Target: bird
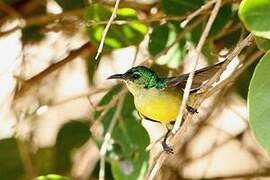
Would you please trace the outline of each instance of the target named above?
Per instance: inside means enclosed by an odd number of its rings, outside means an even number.
[[[176,121],[182,101],[185,86],[190,73],[188,73],[173,77],[159,77],[156,72],[147,67],[143,66],[137,66],[133,67],[122,74],[114,74],[106,79],[116,79],[124,81],[129,91],[134,97],[134,104],[140,118],[160,123],[164,125],[167,129],[167,133],[165,134],[164,138],[161,143],[164,151],[168,153],[173,153],[173,149],[166,143],[167,138],[171,130],[172,125]],[[223,61],[214,65],[205,67],[194,72],[194,76],[193,81],[191,86],[190,95],[189,99],[202,87],[203,83],[212,77],[220,68],[225,61]],[[187,104],[186,108],[188,112],[193,113],[198,113],[196,109]]]

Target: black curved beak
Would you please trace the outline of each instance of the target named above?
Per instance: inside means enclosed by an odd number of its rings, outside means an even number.
[[[113,75],[108,77],[107,79],[124,79],[122,80],[126,79],[126,75],[124,74],[115,74]]]

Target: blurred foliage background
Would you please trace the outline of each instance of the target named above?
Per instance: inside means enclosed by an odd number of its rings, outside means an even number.
[[[28,179],[105,179],[130,180],[144,179],[149,171],[149,167],[155,162],[155,156],[162,147],[157,142],[150,152],[145,150],[148,144],[159,138],[165,131],[160,124],[140,120],[135,111],[133,98],[124,85],[106,79],[110,74],[123,72],[135,65],[143,64],[155,70],[161,77],[174,76],[189,71],[196,54],[195,48],[204,29],[214,5],[201,11],[184,27],[180,25],[189,15],[211,1],[204,0],[121,0],[116,15],[108,31],[101,56],[95,60],[97,49],[101,41],[103,32],[112,14],[115,1],[103,0],[0,0],[0,7],[0,170],[0,177],[5,180]],[[223,0],[222,5],[201,51],[199,67],[210,65],[224,59],[250,31],[256,36],[256,41],[242,51],[228,67],[221,80],[235,76],[221,89],[214,94],[202,105],[189,133],[182,141],[182,148],[169,158],[161,169],[156,179],[199,179],[260,178],[270,179],[270,161],[267,154],[261,145],[269,152],[270,141],[268,114],[263,117],[255,113],[268,110],[269,100],[256,101],[269,98],[268,90],[269,84],[258,90],[260,84],[269,81],[266,73],[270,60],[268,56],[263,57],[265,63],[260,66],[263,70],[258,69],[258,73],[251,88],[250,115],[255,118],[251,122],[251,129],[248,123],[247,101],[249,92],[248,88],[257,63],[270,46],[269,42],[270,18],[268,13],[270,6],[268,0],[253,1],[249,0]],[[257,96],[256,92],[262,92],[261,96]],[[251,130],[258,140],[258,144]],[[260,12],[258,15],[251,12]]]

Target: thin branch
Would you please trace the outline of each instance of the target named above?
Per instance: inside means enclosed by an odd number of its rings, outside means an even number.
[[[181,28],[184,28],[193,18],[197,16],[205,10],[210,8],[212,5],[216,3],[216,0],[213,0],[209,1],[198,9],[191,14],[189,15],[188,16],[180,25]]]
[[[185,37],[187,33],[194,29],[196,27],[203,22],[203,21],[205,17],[204,16],[200,16],[202,17],[197,18],[194,22],[189,25],[182,31],[178,34],[174,41],[175,42],[173,42],[162,50],[161,52],[154,56],[155,57],[150,56],[144,59],[141,64],[145,65],[146,64],[147,64],[149,60],[153,59],[155,60],[157,59],[168,52],[173,46],[181,41],[181,39]]]
[[[92,96],[97,94],[100,93],[107,91],[111,88],[110,87],[106,87],[104,88],[99,88],[92,90],[88,92],[83,93],[69,97],[60,101],[52,103],[53,104],[48,104],[51,106],[49,107],[61,105],[71,101],[74,100],[78,99]]]
[[[209,80],[202,87],[198,92],[197,94],[202,94],[202,93],[207,91],[212,85],[213,84],[218,81],[221,75],[225,70],[229,63],[247,46],[248,46],[253,42],[254,38],[255,37],[251,34],[249,34],[244,40],[237,44],[237,45],[234,50],[230,53],[228,55],[226,58],[224,63],[216,74]]]
[[[75,59],[80,55],[87,56],[94,53],[96,49],[91,45],[92,44],[87,43],[86,44],[79,48],[80,49],[72,50],[69,55],[69,56],[58,62],[53,64],[38,74],[27,80],[23,81],[20,87],[16,92],[15,95],[15,99],[21,97],[35,85],[39,83],[48,75],[62,67]]]
[[[117,106],[114,114],[111,121],[107,131],[105,135],[105,136],[102,146],[101,144],[100,155],[100,161],[99,176],[99,180],[104,180],[105,178],[105,160],[106,154],[108,147],[112,134],[114,128],[116,123],[119,118],[123,106],[124,98],[126,96],[122,96],[119,100],[119,102]]]
[[[193,66],[192,65],[192,70],[188,78],[187,83],[185,88],[181,106],[180,107],[178,116],[175,124],[172,131],[174,133],[176,133],[180,127],[181,122],[184,110],[185,109],[191,87],[192,82],[195,70],[199,60],[199,55],[210,30],[213,23],[216,17],[221,6],[221,0],[216,0],[216,3],[213,10],[212,11],[208,21],[204,30],[202,34],[198,44],[196,48],[197,54],[196,52],[197,57],[195,62]],[[158,159],[157,160],[152,169],[150,169],[150,175],[149,173],[148,179],[153,180],[164,162],[167,157],[167,154],[162,153]]]
[[[165,134],[161,136],[153,142],[149,144],[146,148],[146,151],[150,151],[153,147],[153,146],[161,141],[165,136]]]
[[[103,49],[104,44],[107,32],[108,32],[113,20],[115,19],[117,15],[117,11],[120,0],[116,0],[114,8],[111,16],[109,20],[107,25],[105,27],[104,32],[103,30],[101,41],[99,47],[97,51],[97,55],[96,55],[95,59],[99,59],[98,58],[101,53]]]
[[[182,16],[169,16],[155,17],[151,17],[142,19],[126,20],[113,20],[111,24],[121,25],[128,24],[136,22],[144,23],[148,23],[160,21],[168,21],[177,20],[177,21],[185,19],[188,16],[184,15]],[[110,21],[100,21],[92,20],[88,20],[82,23],[86,25],[87,26],[106,25]]]
[[[91,133],[92,131],[93,133],[96,128],[101,122],[102,121],[109,110],[116,105],[116,104],[122,96],[126,96],[124,95],[128,92],[126,88],[125,88],[115,96],[113,98],[109,103],[104,106],[102,111],[100,115],[96,121],[95,119],[95,122],[91,125],[90,129]]]
[[[191,87],[195,71],[196,68],[199,61],[199,57],[204,43],[214,22],[215,19],[221,6],[221,0],[215,0],[216,2],[216,3],[203,32],[196,48],[196,60],[192,67],[191,73],[189,75],[186,86],[185,86],[183,98],[182,103],[180,107],[176,122],[173,128],[172,133],[174,133],[175,135],[176,131],[180,128],[180,126],[182,119],[183,113],[185,109],[188,99],[190,92]]]
[[[232,84],[241,74],[244,71],[253,63],[260,57],[264,54],[262,51],[256,51],[255,53],[251,55],[249,59],[247,60],[245,64],[243,64],[240,68],[236,69],[232,75],[214,87],[205,93],[206,95],[204,96],[209,96],[209,95],[214,93],[222,89],[229,84]]]
[[[179,139],[183,139],[183,137],[189,126],[191,125],[192,121],[193,114],[189,113],[188,113],[185,118],[185,120],[182,126],[178,132],[172,137],[171,143],[173,148],[177,148],[176,149],[177,152],[179,147],[176,147],[176,145],[180,146],[179,141]],[[231,62],[231,60],[239,54],[241,54],[240,53],[244,47],[248,46],[254,39],[254,37],[250,34],[242,41],[238,44],[235,48],[227,57],[226,63],[227,62]],[[206,91],[207,93],[201,94],[203,93],[199,93],[197,97],[196,95],[194,102],[192,106],[193,107],[196,109],[200,106],[200,104],[210,95],[208,94],[210,91]],[[162,152],[151,172],[157,172],[167,157],[167,153],[166,155],[164,152]],[[208,81],[209,82],[213,83],[217,81],[218,80],[220,75],[225,69],[225,67],[223,67],[215,74],[219,74],[219,76],[218,77],[214,75],[213,78]],[[212,84],[208,83],[205,84],[208,84],[206,90],[210,88]],[[212,92],[212,93],[216,92],[216,90],[210,92]]]

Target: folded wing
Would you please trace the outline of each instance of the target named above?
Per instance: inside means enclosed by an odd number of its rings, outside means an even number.
[[[204,82],[209,79],[220,69],[222,65],[225,61],[223,61],[214,65],[203,68],[195,71],[193,80],[191,90],[194,90],[199,89]],[[164,80],[165,82],[166,87],[173,87],[177,86],[184,89],[189,75],[191,73],[187,73],[180,76],[168,78]]]

